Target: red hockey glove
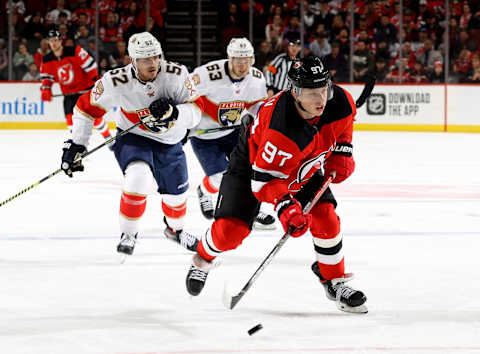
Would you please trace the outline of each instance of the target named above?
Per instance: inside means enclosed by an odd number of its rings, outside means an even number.
[[[333,175],[333,171],[335,171],[337,175],[334,175],[333,183],[341,183],[350,176],[353,172],[355,168],[355,162],[353,158],[352,153],[353,149],[351,144],[345,143],[338,143],[330,156],[326,161],[324,165],[325,176]]]
[[[41,100],[44,101],[50,102],[52,98],[52,92],[50,88],[46,88],[41,90]]]
[[[280,221],[286,233],[290,229],[290,235],[293,237],[297,237],[301,236],[306,233],[310,226],[312,221],[312,215],[303,213],[301,204],[297,200],[293,198],[289,194],[280,199],[276,206],[277,214]],[[294,228],[292,232],[290,228]]]

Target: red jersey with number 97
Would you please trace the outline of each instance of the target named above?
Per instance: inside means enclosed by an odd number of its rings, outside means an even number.
[[[287,193],[296,193],[324,163],[328,159],[336,145],[340,143],[351,143],[352,139],[353,125],[356,108],[353,98],[348,92],[339,86],[332,85],[333,96],[327,103],[324,111],[320,117],[316,117],[308,121],[302,118],[297,111],[294,98],[289,91],[283,91],[265,102],[247,131],[248,147],[249,160],[252,167],[251,180],[252,191],[258,200],[275,204]]]
[[[92,87],[94,84],[98,75],[97,65],[94,59],[82,47],[77,45],[76,47],[64,47],[61,57],[57,58],[52,52],[44,56],[40,71],[42,82],[42,89],[51,87],[54,82],[59,82],[62,94],[74,93],[84,91]]]

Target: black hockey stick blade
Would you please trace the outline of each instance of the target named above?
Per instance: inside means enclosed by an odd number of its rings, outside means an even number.
[[[250,288],[259,276],[272,260],[290,236],[290,232],[294,231],[289,229],[282,237],[277,243],[271,251],[238,294],[232,296],[228,291],[227,287],[225,284],[223,295],[223,302],[225,306],[230,309],[233,309]],[[327,189],[332,181],[335,177],[335,171],[334,174],[328,177],[323,183],[320,189],[316,193],[312,200],[311,199],[304,208],[304,213],[308,213],[313,207],[324,193]]]
[[[360,96],[356,101],[356,107],[359,108],[363,105],[368,98],[372,92],[376,82],[376,77],[373,75],[368,78],[366,82],[363,90]]]

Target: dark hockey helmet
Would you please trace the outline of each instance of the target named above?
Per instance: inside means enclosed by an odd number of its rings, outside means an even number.
[[[330,74],[321,61],[319,57],[315,56],[309,56],[304,58],[298,59],[293,62],[289,71],[288,72],[288,78],[297,96],[300,94],[302,88],[319,88],[327,86],[328,88],[328,99],[330,99],[333,95],[331,79]]]
[[[55,30],[50,30],[48,33],[47,38],[52,38],[56,37],[61,38],[61,35],[59,31]]]

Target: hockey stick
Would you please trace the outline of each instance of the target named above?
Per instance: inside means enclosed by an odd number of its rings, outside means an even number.
[[[356,107],[359,108],[363,105],[368,98],[372,92],[376,82],[376,77],[372,74],[367,80],[361,94],[357,100],[356,101]]]
[[[53,94],[52,97],[62,97],[66,96],[81,95],[89,91],[90,90],[85,90],[83,91],[75,92],[71,93],[61,94]]]
[[[130,127],[124,130],[112,137],[106,140],[101,144],[89,151],[85,151],[81,156],[74,161],[74,164],[80,162],[84,158],[88,156],[106,145],[107,145],[114,141],[120,137],[126,134],[143,123],[149,122],[152,116],[148,116],[142,120],[141,120]],[[0,203],[0,207],[6,204],[21,195],[30,190],[61,172],[63,170],[60,168],[44,177],[35,183],[26,188],[22,190],[16,194]]]
[[[241,125],[242,124],[238,124],[238,125],[227,126],[215,128],[205,129],[196,130],[190,133],[189,136],[194,136],[217,132],[222,131],[237,129],[240,129]]]
[[[277,243],[268,255],[263,261],[238,294],[233,296],[229,294],[226,286],[225,285],[223,296],[223,301],[225,306],[230,309],[233,309],[236,305],[251,287],[258,277],[273,259],[290,236],[293,230],[291,227],[282,237]],[[320,189],[318,190],[313,199],[309,201],[303,210],[304,213],[308,213],[318,201],[327,189],[332,181],[335,177],[333,174],[324,181]]]

